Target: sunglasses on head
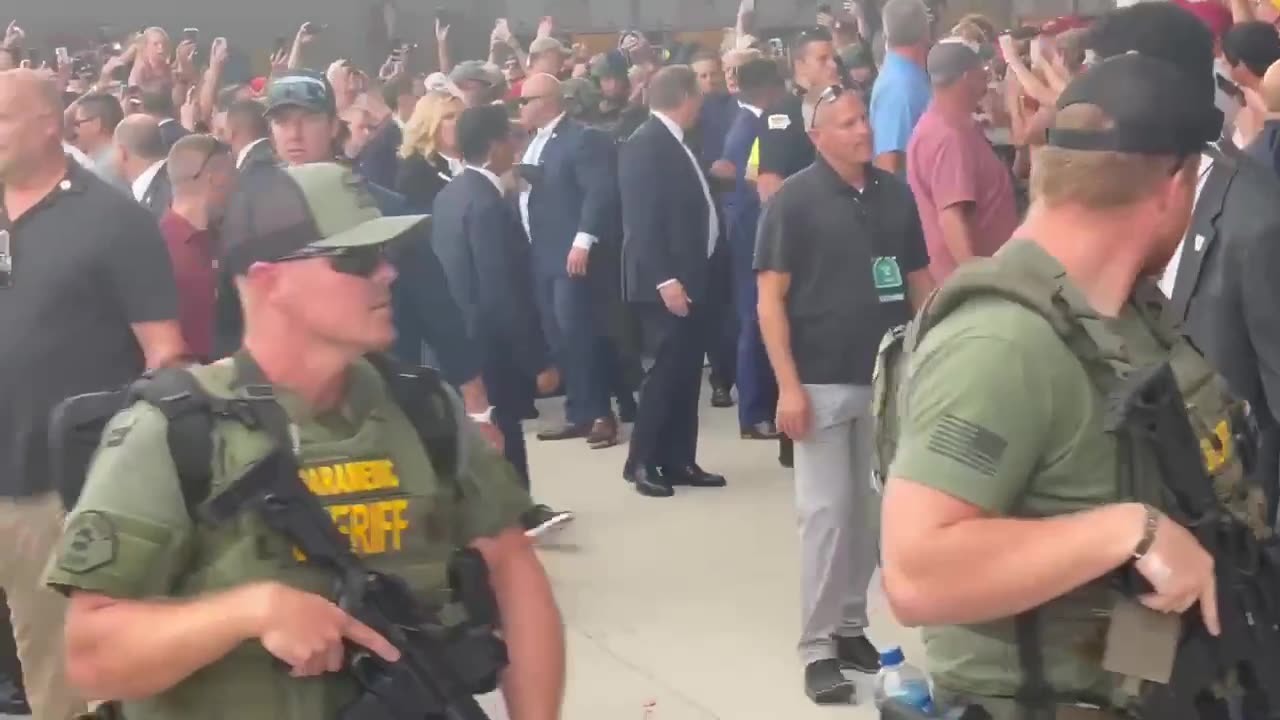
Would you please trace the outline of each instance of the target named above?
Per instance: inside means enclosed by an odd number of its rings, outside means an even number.
[[[816,120],[819,110],[824,103],[829,103],[833,102],[841,96],[848,88],[840,84],[835,84],[824,89],[819,96],[813,107],[809,125],[809,129],[813,129],[816,125]]]
[[[307,248],[280,258],[274,262],[286,262],[319,258],[327,259],[332,270],[339,273],[366,279],[371,278],[384,263],[388,262],[385,244],[349,248]]]

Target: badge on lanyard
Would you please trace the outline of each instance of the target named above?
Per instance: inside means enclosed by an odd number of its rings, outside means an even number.
[[[873,264],[873,278],[875,287],[882,303],[897,302],[905,299],[904,283],[902,274],[896,257],[888,256],[882,256],[874,259]]]

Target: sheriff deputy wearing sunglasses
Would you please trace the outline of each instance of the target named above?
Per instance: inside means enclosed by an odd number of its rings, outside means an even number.
[[[548,581],[520,522],[532,503],[511,468],[467,419],[457,398],[437,380],[433,394],[405,397],[404,370],[388,371],[378,357],[394,341],[390,286],[396,275],[384,252],[389,243],[421,225],[426,216],[383,217],[363,182],[337,163],[315,163],[286,168],[261,168],[244,177],[227,213],[222,265],[234,278],[246,318],[243,347],[229,359],[187,371],[218,407],[250,409],[213,416],[204,491],[195,490],[174,442],[177,419],[160,404],[139,401],[111,420],[45,580],[70,598],[65,644],[68,679],[88,697],[118,699],[129,720],[214,718],[333,719],[361,692],[347,661],[360,648],[390,664],[402,657],[396,645],[337,605],[332,573],[309,559],[254,512],[211,513],[228,505],[229,490],[269,453],[285,451],[296,461],[297,481],[317,499],[365,566],[401,579],[427,607],[447,590],[446,563],[462,547],[475,551],[487,567],[509,659],[501,683],[515,718],[550,720],[559,717],[565,665],[562,623]],[[444,468],[430,438],[450,434],[457,460]],[[433,406],[436,428],[422,428],[421,408]],[[427,388],[422,375],[410,387]]]

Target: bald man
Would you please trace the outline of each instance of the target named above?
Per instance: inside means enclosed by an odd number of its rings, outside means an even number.
[[[210,229],[223,215],[237,174],[232,148],[210,135],[188,135],[178,141],[170,151],[166,164],[166,171],[172,185],[173,197],[170,209],[161,217],[159,225],[173,265],[179,299],[179,318],[183,337],[191,353],[203,361],[212,360],[217,277],[215,266],[219,243]]]
[[[122,177],[129,184],[133,198],[149,210],[158,218],[168,209],[172,198],[172,188],[164,167],[167,155],[167,148],[159,122],[155,117],[139,113],[127,117],[118,124],[114,136],[116,156],[116,165]]]
[[[1263,127],[1256,137],[1246,148],[1246,153],[1280,175],[1280,60],[1268,67],[1261,80],[1258,91],[1266,110]]]
[[[48,419],[56,403],[72,395],[120,387],[137,377],[146,367],[173,363],[185,354],[176,319],[176,299],[169,262],[153,219],[143,209],[63,154],[63,111],[60,92],[48,79],[30,70],[0,71],[0,186],[3,196],[0,226],[0,392],[0,546],[9,549],[0,565],[0,585],[12,611],[14,631],[34,720],[68,720],[86,708],[67,685],[63,664],[62,625],[65,603],[59,595],[40,589],[40,577],[60,532],[63,508],[55,489],[60,485],[49,463]]]
[[[567,425],[539,433],[539,440],[551,441],[585,439],[592,448],[606,448],[618,443],[618,424],[610,402],[610,380],[604,360],[608,354],[592,309],[604,303],[593,302],[593,284],[588,276],[591,269],[598,279],[618,277],[618,268],[605,268],[616,255],[598,245],[615,240],[619,210],[613,144],[608,136],[566,117],[561,83],[549,74],[534,74],[524,81],[519,102],[521,124],[534,135],[519,167],[527,188],[520,195],[521,218],[532,245],[535,289],[545,333],[565,380]]]

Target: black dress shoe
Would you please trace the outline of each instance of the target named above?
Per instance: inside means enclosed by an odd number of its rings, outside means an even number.
[[[671,485],[651,466],[638,466],[625,475],[626,479],[632,483],[638,493],[645,497],[664,498],[674,496],[675,492]]]
[[[664,480],[672,486],[683,486],[699,488],[718,488],[727,486],[727,480],[722,476],[708,473],[695,464],[690,464],[682,467],[665,466],[662,470]]]
[[[745,440],[776,440],[780,438],[781,434],[777,429],[775,424],[770,421],[766,421],[741,429],[741,438]]]
[[[590,434],[592,428],[590,424],[583,425],[579,425],[566,424],[566,425],[555,429],[538,432],[536,436],[539,441],[558,441],[585,438]]]
[[[730,388],[713,388],[711,399],[712,406],[716,408],[728,408],[734,406],[734,401]]]
[[[612,417],[597,419],[593,424],[591,430],[586,439],[588,445],[593,449],[603,449],[616,446],[619,440],[618,422]]]
[[[848,637],[840,636],[833,636],[838,659],[842,668],[855,670],[865,674],[874,674],[880,671],[880,653],[865,636]]]

